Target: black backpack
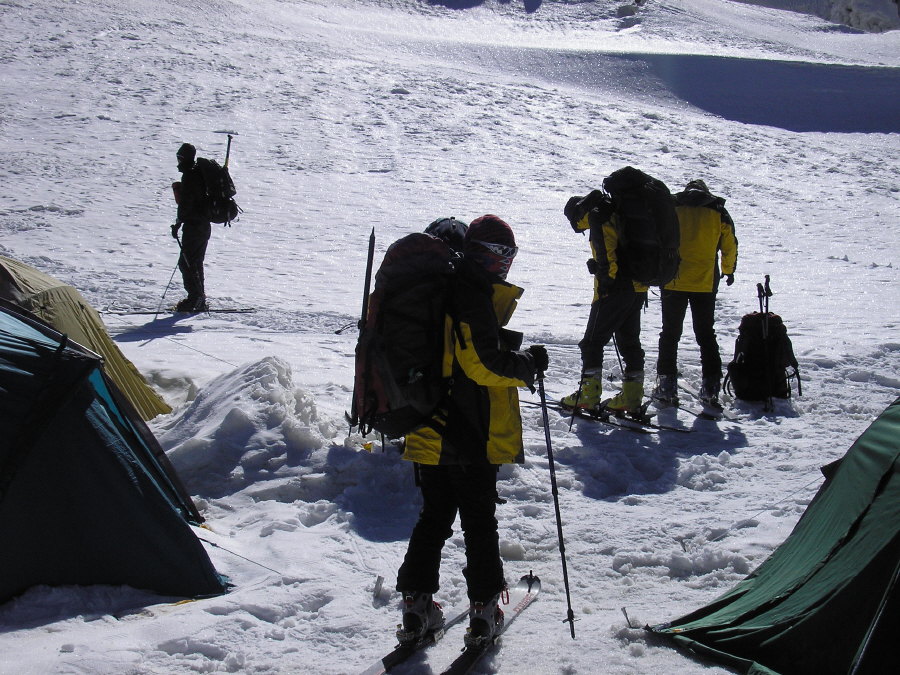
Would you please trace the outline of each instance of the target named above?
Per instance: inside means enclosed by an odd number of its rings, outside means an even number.
[[[236,190],[227,168],[218,164],[215,160],[201,157],[196,159],[196,164],[204,179],[206,187],[207,216],[210,221],[216,223],[228,224],[237,217],[241,211],[234,199]]]
[[[375,429],[389,438],[399,438],[420,427],[431,424],[431,415],[446,394],[447,382],[442,375],[445,323],[455,271],[454,264],[455,254],[444,241],[425,233],[414,233],[399,239],[390,246],[376,275],[374,288],[369,298],[367,314],[356,348],[354,391],[354,417],[351,421],[364,435]]]
[[[772,398],[791,398],[791,379],[796,378],[798,395],[802,395],[799,367],[785,326],[780,316],[766,311],[747,314],[741,319],[733,360],[728,364],[724,387],[725,391],[736,398],[747,401],[768,401]]]
[[[610,197],[613,211],[617,214],[620,225],[619,261],[622,277],[650,286],[665,286],[677,276],[679,262],[680,228],[673,198],[667,186],[662,182],[633,167],[627,166],[610,174],[603,182],[603,187]]]

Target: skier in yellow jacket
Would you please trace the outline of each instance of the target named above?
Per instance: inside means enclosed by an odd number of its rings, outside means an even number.
[[[652,395],[660,405],[677,405],[677,351],[687,307],[691,308],[693,330],[700,350],[702,377],[700,397],[704,404],[719,408],[718,398],[722,373],[722,362],[714,328],[716,296],[720,278],[724,276],[727,286],[733,284],[738,252],[738,244],[733,221],[724,206],[725,200],[712,194],[703,180],[696,179],[687,183],[685,190],[675,195],[681,241],[679,251],[681,259],[678,276],[661,290],[662,321],[657,366],[657,385]],[[721,251],[721,272],[719,261]]]
[[[619,258],[622,253],[619,217],[603,198],[592,198],[596,191],[585,198],[573,197],[567,205],[565,212],[575,232],[589,231],[592,257],[588,262],[588,270],[594,277],[594,295],[584,336],[579,343],[582,359],[582,376],[577,390],[561,399],[562,406],[569,408],[595,409],[601,406],[609,410],[634,413],[641,409],[644,392],[644,351],[641,344],[640,329],[641,310],[647,302],[647,286],[631,279],[623,269],[628,262]],[[605,347],[613,337],[624,364],[621,391],[609,400],[602,400],[602,370]]]
[[[511,227],[497,216],[487,215],[472,221],[463,238],[463,257],[458,260],[450,313],[445,319],[444,376],[451,382],[448,394],[431,425],[407,435],[404,458],[414,462],[424,503],[398,574],[396,589],[403,594],[403,623],[397,634],[401,643],[412,642],[443,625],[443,614],[432,598],[439,587],[441,552],[458,512],[466,548],[466,567],[463,571],[471,604],[466,645],[490,641],[503,624],[503,613],[497,602],[506,585],[499,550],[496,483],[499,464],[524,462],[522,430],[517,387],[532,387],[537,373],[545,371],[548,361],[546,349],[538,344],[519,352],[522,336],[502,327],[508,322],[523,291],[504,280],[517,250]]]

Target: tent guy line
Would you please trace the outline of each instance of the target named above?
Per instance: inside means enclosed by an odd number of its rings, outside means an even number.
[[[811,486],[825,479],[821,475],[786,495],[781,499],[772,503],[750,516],[734,523],[721,533],[707,542],[712,543],[720,540],[736,527],[741,524],[754,519],[763,514],[767,513],[774,507],[788,500]],[[683,540],[680,542],[683,548],[684,548]],[[816,473],[820,473],[818,470]]]

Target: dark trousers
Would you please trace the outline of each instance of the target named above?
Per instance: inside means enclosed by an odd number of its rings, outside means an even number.
[[[211,224],[207,222],[185,222],[182,229],[181,252],[178,263],[182,276],[184,287],[190,300],[196,300],[205,296],[204,271],[204,263],[206,251],[211,232]]]
[[[613,291],[597,300],[592,305],[585,334],[579,344],[584,369],[600,369],[603,364],[604,349],[613,336],[627,372],[642,371],[644,367],[644,353],[640,339],[640,313],[647,300],[647,292],[636,292],[630,289]]]
[[[677,375],[677,356],[678,344],[682,334],[687,307],[691,308],[693,331],[700,350],[702,377],[720,380],[722,376],[722,364],[714,326],[716,293],[710,293],[661,290],[662,330],[660,334],[657,372],[661,375]]]
[[[495,513],[497,494],[496,488],[497,466],[486,465],[418,465],[420,485],[424,503],[410,539],[406,555],[398,573],[397,590],[435,593],[439,587],[439,572],[442,549],[446,540],[452,535],[452,526],[458,512],[463,532],[466,550],[466,567],[463,571],[467,584],[469,598],[472,602],[489,600],[505,587]]]

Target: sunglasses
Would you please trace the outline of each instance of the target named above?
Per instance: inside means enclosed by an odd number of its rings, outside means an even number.
[[[514,246],[508,246],[496,243],[477,240],[473,240],[472,243],[478,244],[484,247],[496,255],[506,258],[511,258],[515,257],[518,251],[518,248]]]

